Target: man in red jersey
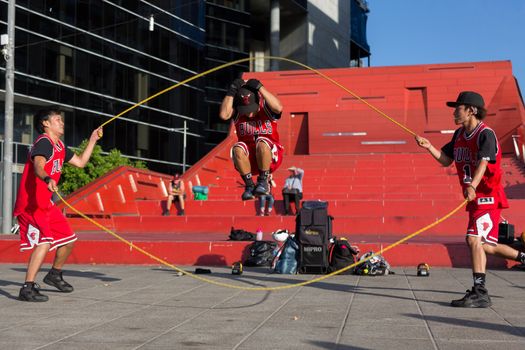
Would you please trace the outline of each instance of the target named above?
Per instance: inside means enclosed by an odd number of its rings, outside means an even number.
[[[232,148],[231,153],[234,165],[244,182],[245,189],[241,200],[249,200],[257,196],[269,194],[268,178],[269,174],[274,172],[281,164],[284,149],[280,143],[276,122],[280,119],[283,107],[279,99],[271,93],[256,79],[251,79],[246,82],[241,79],[236,79],[231,85],[221,105],[220,114],[221,119],[226,120],[232,118],[236,129],[238,141]],[[258,174],[257,184],[253,183],[252,174]]]
[[[34,127],[40,134],[34,142],[24,168],[13,215],[17,217],[20,228],[20,251],[33,250],[29,259],[25,282],[19,293],[19,301],[42,302],[47,301],[48,297],[39,292],[39,285],[35,283],[36,276],[48,252],[57,249],[51,270],[44,278],[44,282],[55,287],[62,292],[72,292],[73,288],[70,284],[64,281],[62,275],[62,268],[71,252],[73,247],[73,243],[77,238],[64,217],[51,200],[53,192],[58,190],[57,184],[59,181],[63,164],[67,162],[77,167],[84,167],[88,161],[97,141],[102,135],[102,127],[94,130],[84,151],[81,155],[77,155],[67,148],[60,139],[64,133],[64,122],[59,107],[49,107],[36,113],[34,117]]]
[[[452,300],[451,305],[457,307],[488,307],[492,305],[488,292],[485,286],[486,268],[486,254],[495,255],[525,263],[525,254],[503,244],[498,244],[498,227],[501,210],[508,207],[508,202],[501,183],[502,172],[501,167],[501,149],[494,131],[484,124],[483,120],[486,115],[484,100],[480,94],[470,91],[462,91],[455,102],[447,102],[447,106],[455,108],[453,115],[455,124],[462,126],[455,131],[451,141],[438,150],[426,139],[416,135],[416,140],[419,146],[426,149],[438,162],[445,166],[455,163],[464,196],[468,201],[467,208],[469,215],[469,221],[466,234],[466,241],[470,248],[473,274],[474,285],[462,299]]]

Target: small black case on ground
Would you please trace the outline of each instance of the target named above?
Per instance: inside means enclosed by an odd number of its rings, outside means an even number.
[[[512,244],[514,241],[514,225],[507,223],[509,222],[503,221],[505,222],[499,223],[499,224],[498,230],[499,228],[498,235],[498,243],[505,244]]]

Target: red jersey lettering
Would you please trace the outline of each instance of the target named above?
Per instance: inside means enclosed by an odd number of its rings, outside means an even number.
[[[280,143],[276,119],[265,105],[264,107],[259,109],[252,118],[237,115],[234,119],[234,124],[236,129],[238,140],[250,144],[254,144],[257,137],[259,136],[263,136],[276,143]]]

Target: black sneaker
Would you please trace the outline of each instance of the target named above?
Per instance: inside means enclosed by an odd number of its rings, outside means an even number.
[[[269,194],[268,182],[265,180],[258,180],[257,185],[254,191],[254,195],[258,196],[265,195]]]
[[[248,186],[245,186],[245,190],[242,195],[241,197],[243,201],[249,200],[254,198],[253,189],[254,191],[254,186],[252,185]]]
[[[185,215],[185,211],[184,210],[180,210],[182,211],[179,211],[177,215],[180,216],[184,216]]]
[[[18,299],[21,301],[36,302],[44,302],[48,301],[48,296],[44,295],[39,292],[40,287],[38,284],[34,283],[31,287],[29,285],[25,284],[24,284],[20,290]]]
[[[456,307],[481,308],[491,307],[492,303],[486,288],[481,286],[475,286],[470,290],[466,290],[466,294],[463,298],[451,301],[451,306]]]
[[[169,216],[169,211],[165,210],[162,214],[162,216]]]
[[[50,270],[46,276],[45,276],[43,281],[47,284],[55,287],[62,292],[67,293],[73,292],[74,288],[68,283],[64,281],[62,275],[62,271],[58,272],[59,273],[54,273]]]

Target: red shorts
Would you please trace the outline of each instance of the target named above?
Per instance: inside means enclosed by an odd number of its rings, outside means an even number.
[[[499,223],[500,219],[501,209],[491,209],[475,210],[469,211],[469,223],[467,229],[467,236],[474,236],[481,237],[486,242],[494,245],[498,243]]]
[[[257,142],[264,142],[270,148],[272,155],[272,159],[270,167],[270,173],[272,173],[279,168],[282,162],[284,149],[280,144],[273,141],[265,137],[257,137]],[[234,144],[231,150],[231,156],[233,156],[233,151],[234,147],[240,147],[248,157],[250,161],[251,169],[252,174],[257,175],[259,172],[256,156],[256,144],[248,144],[241,141]]]
[[[51,245],[50,250],[54,249],[77,240],[77,237],[60,211],[56,206],[52,206],[49,210],[44,211],[38,210],[33,213],[28,213],[24,212],[17,216],[20,227],[20,250],[23,251],[31,249],[36,245],[47,244]]]

